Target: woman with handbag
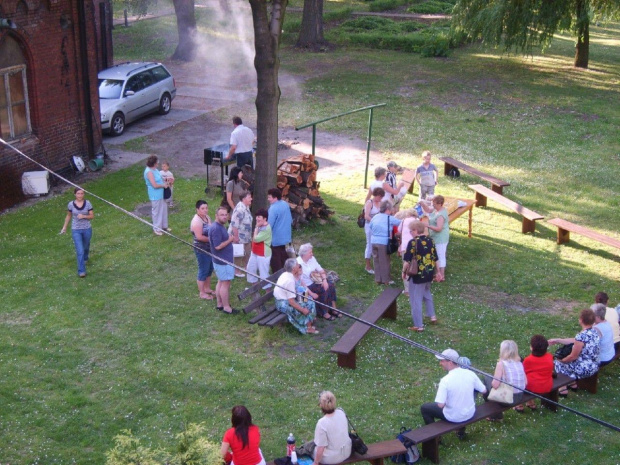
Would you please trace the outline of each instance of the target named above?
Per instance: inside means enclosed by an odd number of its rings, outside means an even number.
[[[336,409],[336,399],[333,393],[329,391],[322,391],[319,396],[319,406],[323,412],[323,416],[317,423],[314,436],[314,441],[315,448],[312,455],[314,460],[313,465],[325,464],[326,465],[339,463],[350,457],[352,449],[352,443],[349,436],[348,425],[348,421],[346,415],[342,409]]]
[[[513,409],[519,412],[523,412],[524,408],[520,403],[521,398],[527,381],[521,358],[518,353],[518,347],[515,341],[509,340],[503,340],[500,346],[499,358],[496,365],[493,378],[485,377],[485,384],[488,394],[485,395],[485,400],[500,401],[506,401],[501,403],[517,404]],[[503,412],[488,418],[489,421],[500,420],[503,418]],[[502,397],[505,391],[507,397]]]
[[[366,237],[365,258],[366,264],[365,271],[370,274],[375,274],[371,260],[372,256],[372,249],[371,238],[370,223],[372,219],[380,210],[381,202],[386,192],[381,187],[377,187],[372,192],[372,198],[366,201],[363,212],[365,221],[364,228]]]
[[[439,195],[432,198],[432,209],[424,202],[420,202],[420,205],[425,212],[429,214],[429,222],[428,227],[430,236],[433,240],[438,254],[438,267],[435,279],[436,282],[440,282],[445,281],[446,253],[449,240],[449,218],[447,210],[444,206],[445,200],[443,196]]]
[[[300,246],[297,261],[301,267],[302,271],[301,278],[301,284],[317,295],[316,302],[316,311],[318,316],[329,321],[334,321],[334,317],[341,318],[343,315],[335,310],[331,310],[325,306],[330,306],[336,309],[336,289],[334,283],[329,281],[327,277],[327,273],[320,265],[313,255],[313,246],[309,242]]]
[[[583,330],[573,338],[557,338],[549,339],[549,344],[573,344],[572,350],[568,356],[554,361],[556,372],[564,374],[574,379],[585,378],[592,376],[598,371],[599,367],[600,341],[600,335],[593,327],[595,320],[595,313],[590,309],[585,309],[580,312],[579,323]],[[564,388],[559,391],[559,395],[567,398],[568,390]],[[576,382],[567,387],[576,392],[577,386]]]
[[[432,325],[437,323],[437,318],[435,313],[433,297],[431,293],[431,286],[436,268],[437,254],[432,239],[424,234],[425,224],[419,221],[412,221],[409,226],[413,238],[409,241],[403,257],[402,279],[408,281],[409,296],[412,318],[414,326],[407,329],[417,332],[424,332],[422,309],[423,302],[426,306],[426,313]]]
[[[398,250],[398,242],[394,235],[394,228],[400,225],[401,221],[392,215],[392,205],[391,201],[385,200],[380,203],[379,212],[372,219],[369,226],[371,234],[372,255],[375,268],[375,283],[387,285],[393,284],[390,275],[390,255]]]

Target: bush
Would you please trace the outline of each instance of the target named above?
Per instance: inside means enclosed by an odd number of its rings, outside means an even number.
[[[451,13],[453,8],[454,8],[454,4],[447,2],[435,0],[431,0],[421,4],[411,6],[406,10],[409,12],[423,14],[447,14]]]
[[[375,16],[364,16],[362,17],[346,21],[340,27],[348,32],[362,32],[376,30],[388,31],[394,29],[395,22],[389,19]]]
[[[374,12],[378,12],[392,10],[404,5],[404,0],[373,0],[369,5],[369,11]]]
[[[434,35],[430,36],[421,48],[420,52],[422,57],[447,57],[449,52],[450,46],[450,42],[449,38],[443,35]]]
[[[323,18],[325,22],[334,21],[339,21],[347,19],[351,17],[352,8],[345,8],[336,10],[324,13]]]

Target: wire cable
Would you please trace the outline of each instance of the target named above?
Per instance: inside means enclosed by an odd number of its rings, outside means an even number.
[[[95,198],[137,220],[155,229],[153,224],[146,220],[104,198],[97,195],[72,182],[28,156],[9,143],[0,138],[0,142],[43,169],[66,183],[82,190],[86,193]],[[358,317],[352,314],[326,304],[321,304],[322,306],[334,311],[338,312],[350,319],[368,326],[402,342],[410,346],[436,356],[441,356],[441,353],[431,348],[400,335],[392,331]],[[544,397],[539,394],[523,389],[521,390],[525,393],[530,394],[548,403],[564,409],[598,424],[618,432],[620,432],[620,427]],[[256,278],[261,282],[266,282],[276,287],[284,288],[275,282],[260,278],[257,274],[250,273],[245,269],[202,249],[187,241],[165,230],[161,230],[164,234],[179,242],[219,260],[247,274]],[[489,378],[502,382],[512,387],[516,387],[484,371],[472,366],[464,367],[470,370]],[[295,292],[295,295],[300,298],[306,297],[302,294]]]

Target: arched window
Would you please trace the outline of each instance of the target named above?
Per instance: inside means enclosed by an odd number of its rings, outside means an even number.
[[[31,129],[26,70],[26,61],[23,53],[17,41],[7,34],[0,38],[0,137],[6,140],[12,140],[31,133]]]

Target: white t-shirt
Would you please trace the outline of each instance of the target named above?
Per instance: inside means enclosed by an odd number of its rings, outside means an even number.
[[[274,289],[273,293],[275,300],[286,300],[296,297],[295,290],[295,279],[292,273],[288,272],[285,272],[278,278],[277,285]]]
[[[321,460],[321,464],[337,464],[349,458],[351,454],[351,440],[348,434],[348,423],[345,413],[341,410],[337,409],[330,415],[323,416],[317,423],[314,436],[314,441],[317,447],[321,446],[326,447]]]
[[[236,145],[235,153],[244,153],[251,152],[253,148],[254,134],[251,129],[243,125],[239,125],[232,131],[230,141],[230,145]]]
[[[370,185],[369,188],[371,193],[376,188],[384,188],[385,181],[378,180],[374,180]],[[385,190],[385,194],[381,201],[388,200],[392,200],[392,196],[393,195],[386,191]]]
[[[319,264],[315,257],[313,256],[305,263],[301,257],[297,257],[297,263],[301,265],[302,269],[302,273],[301,280],[302,284],[307,287],[314,283],[313,282],[309,275],[315,271],[322,272],[323,268]]]
[[[449,371],[447,375],[440,380],[435,402],[444,404],[443,413],[447,420],[453,422],[462,422],[471,418],[475,412],[475,408],[474,391],[485,392],[486,388],[476,374],[469,370],[458,367]]]
[[[609,322],[611,326],[613,334],[613,342],[615,343],[620,342],[620,326],[618,320],[619,316],[615,309],[610,307],[606,307],[605,320]]]

